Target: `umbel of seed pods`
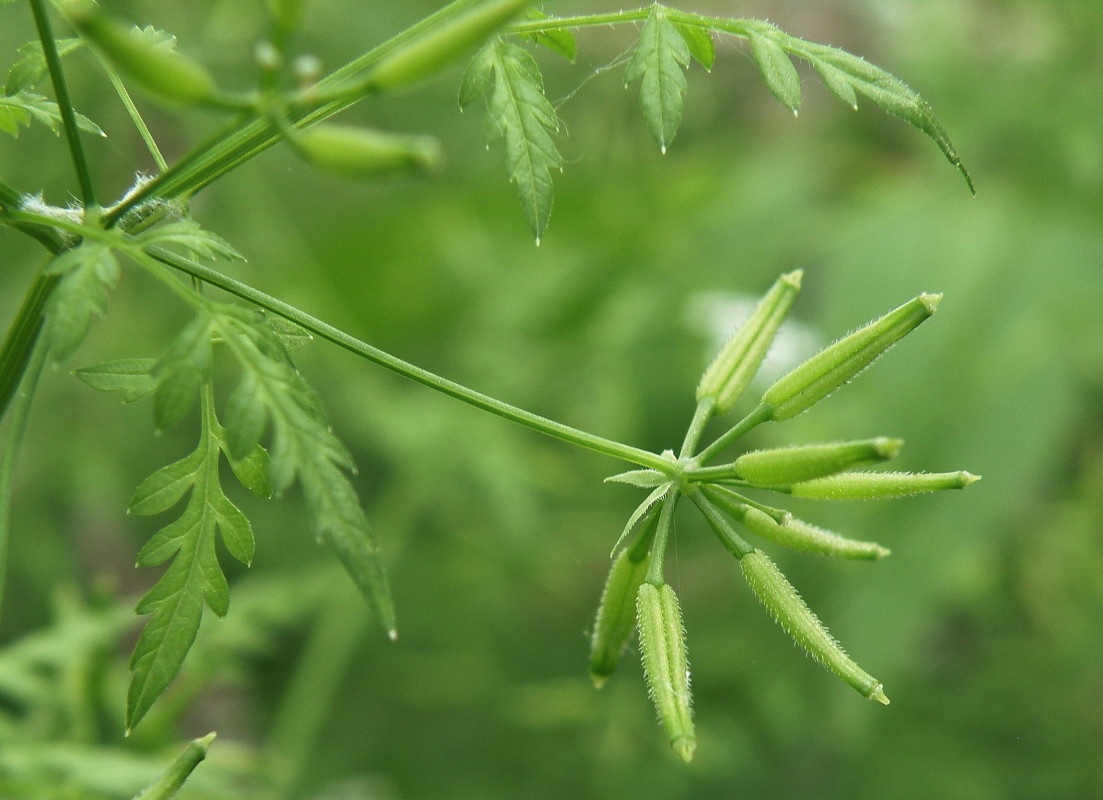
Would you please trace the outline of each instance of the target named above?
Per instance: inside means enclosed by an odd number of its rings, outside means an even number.
[[[875,561],[890,552],[876,543],[853,540],[794,518],[790,513],[746,497],[745,490],[767,490],[784,495],[829,499],[861,499],[895,497],[944,489],[962,489],[979,479],[967,472],[915,473],[858,470],[854,468],[895,458],[903,441],[885,437],[746,452],[730,463],[708,465],[722,450],[759,424],[787,419],[804,411],[861,372],[890,347],[934,313],[942,296],[924,293],[825,348],[775,382],[747,415],[699,452],[696,448],[708,421],[731,410],[750,385],[800,288],[802,273],[796,270],[779,278],[706,369],[697,389],[697,409],[679,456],[668,450],[669,470],[635,470],[609,478],[652,490],[630,517],[613,551],[612,567],[601,598],[591,640],[590,676],[600,687],[614,671],[634,629],[638,628],[644,673],[659,719],[674,749],[688,762],[695,748],[688,661],[681,612],[674,591],[663,579],[663,560],[679,499],[688,496],[723,544],[738,559],[743,577],[772,617],[810,655],[868,699],[889,704],[880,682],[855,664],[772,561],[743,539],[743,530],[779,545],[827,556]]]

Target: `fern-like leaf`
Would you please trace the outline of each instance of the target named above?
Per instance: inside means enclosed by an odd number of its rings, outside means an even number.
[[[43,96],[24,89],[14,93],[0,95],[0,131],[18,137],[21,127],[28,127],[32,120],[44,124],[56,134],[60,133],[62,120],[58,105]],[[75,118],[79,129],[103,137],[107,135],[93,121],[77,112]]]
[[[640,80],[640,103],[648,127],[664,153],[676,134],[681,121],[686,83],[684,70],[688,67],[691,54],[689,45],[677,27],[667,18],[667,9],[655,4],[641,30],[638,42],[626,71],[626,86]]]
[[[155,227],[135,237],[135,242],[144,249],[154,246],[162,246],[172,251],[202,260],[214,260],[219,258],[231,261],[246,261],[245,257],[220,236],[205,230],[192,218],[185,218]]]
[[[477,53],[461,82],[460,103],[462,108],[482,96],[487,96],[493,139],[504,138],[509,178],[516,186],[526,219],[538,243],[549,221],[553,199],[552,172],[562,170],[562,159],[551,135],[559,130],[558,115],[544,93],[542,74],[535,60],[524,48],[497,38]]]
[[[229,590],[216,553],[216,532],[232,556],[249,565],[254,553],[253,531],[246,517],[225,495],[219,481],[219,459],[225,447],[223,433],[214,413],[209,383],[202,391],[203,409],[199,446],[187,457],[156,471],[135,490],[128,510],[138,514],[155,514],[169,510],[191,492],[180,518],[157,532],[141,550],[137,560],[139,566],[154,566],[172,558],[173,563],[137,606],[137,614],[152,614],[137,643],[130,659],[131,679],[127,701],[126,726],[129,731],[140,721],[178,673],[198,631],[205,605],[220,617],[228,612]]]
[[[119,277],[119,266],[109,246],[94,242],[87,242],[57,256],[47,265],[46,273],[61,276],[46,308],[45,339],[55,360],[60,361],[74,352],[84,339],[94,317],[103,315],[106,310],[109,290],[115,287]]]

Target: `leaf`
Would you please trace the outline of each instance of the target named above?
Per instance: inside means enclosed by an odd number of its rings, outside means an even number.
[[[144,249],[154,246],[162,246],[174,251],[202,260],[213,260],[221,258],[231,261],[246,261],[245,257],[220,236],[205,230],[192,218],[186,218],[155,227],[136,236],[134,241]]]
[[[816,69],[829,89],[841,99],[853,107],[857,106],[856,92],[866,96],[882,109],[908,122],[932,139],[950,163],[957,167],[973,194],[975,191],[971,176],[963,164],[948,134],[924,99],[900,79],[862,58],[835,47],[808,42],[790,37],[792,51],[809,62]]]
[[[20,46],[17,51],[19,57],[10,67],[3,91],[8,95],[13,95],[25,90],[33,89],[47,74],[47,66],[40,41],[33,40]],[[55,39],[55,46],[59,56],[64,56],[81,47],[83,41],[79,38]]]
[[[60,361],[72,354],[84,339],[94,316],[102,316],[106,310],[109,289],[114,288],[119,276],[119,266],[111,250],[107,245],[89,242],[67,251],[54,258],[46,268],[47,274],[62,275],[46,307],[44,334],[54,360]]]
[[[314,340],[313,335],[303,327],[285,318],[274,315],[265,315],[268,324],[277,335],[288,352],[295,352],[301,349]]]
[[[268,474],[268,452],[258,444],[244,458],[235,458],[229,448],[224,437],[223,442],[223,450],[226,454],[232,470],[240,483],[257,497],[266,498],[271,497],[272,491]]]
[[[605,482],[616,482],[628,484],[644,488],[650,488],[668,482],[669,478],[663,473],[654,469],[639,469],[621,473],[605,478]]]
[[[796,114],[801,102],[801,94],[800,79],[795,67],[784,49],[770,36],[756,35],[752,33],[750,39],[752,54],[769,89],[784,105]]]
[[[626,86],[640,80],[640,103],[647,125],[664,153],[676,134],[681,120],[686,81],[684,71],[688,66],[691,53],[686,40],[669,20],[663,7],[654,5],[644,25],[626,73]]]
[[[209,375],[212,361],[211,320],[208,315],[201,313],[183,329],[157,361],[152,374],[159,381],[154,396],[154,419],[159,430],[164,430],[177,422],[185,416],[193,404],[200,387]]]
[[[667,482],[656,487],[634,511],[625,525],[612,550],[610,556],[615,555],[623,543],[641,521],[646,519],[653,514],[657,514],[659,509],[656,505],[673,487],[673,483]]]
[[[329,428],[315,394],[293,364],[280,339],[262,316],[226,307],[212,316],[216,329],[245,374],[227,407],[223,437],[231,453],[260,438],[269,421],[273,429],[268,465],[270,488],[279,494],[297,478],[302,488],[311,524],[317,538],[333,549],[392,638],[395,634],[395,613],[382,558],[370,534],[370,527],[353,486],[345,473],[355,470],[350,454]]]
[[[516,186],[525,216],[538,244],[550,217],[553,199],[552,170],[562,170],[562,159],[550,134],[559,130],[559,121],[555,110],[544,94],[543,79],[538,66],[532,56],[520,46],[497,39],[477,54],[466,74],[461,88],[460,101],[463,105],[489,93],[488,108],[495,138],[504,138],[509,178]]]
[[[40,95],[24,90],[12,94],[0,96],[0,130],[17,137],[19,133],[19,126],[29,126],[31,119],[48,126],[55,134],[60,134],[62,119],[57,104]],[[96,124],[78,112],[75,116],[78,129],[103,137],[107,135]]]
[[[74,376],[91,388],[101,391],[118,393],[123,403],[130,403],[148,396],[157,389],[158,379],[151,374],[157,360],[150,358],[128,358],[102,362],[72,371]]]
[[[131,500],[130,511],[141,514],[155,514],[173,507],[190,491],[189,499],[180,517],[157,532],[138,553],[139,566],[152,566],[173,558],[172,564],[138,604],[137,614],[153,614],[138,640],[130,660],[131,681],[128,693],[126,724],[128,732],[142,719],[156,699],[162,694],[179,671],[197,633],[205,604],[219,617],[227,614],[230,593],[215,550],[217,532],[231,555],[249,565],[255,548],[252,529],[244,514],[224,494],[219,483],[219,459],[223,444],[222,431],[215,417],[209,389],[204,391],[200,441],[195,451],[183,459],[160,469],[140,484]]]
[[[561,56],[570,62],[574,62],[576,55],[576,43],[574,35],[570,30],[562,29],[548,30],[523,35],[524,37],[536,43]],[[527,18],[533,20],[545,20],[552,19],[551,16],[536,9],[530,9],[527,13]]]
[[[674,23],[676,29],[685,41],[691,55],[706,71],[710,71],[716,58],[714,41],[708,29],[694,25],[690,25],[679,23]]]

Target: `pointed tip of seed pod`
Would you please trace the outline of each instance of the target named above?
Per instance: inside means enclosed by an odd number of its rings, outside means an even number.
[[[868,695],[869,699],[873,700],[887,706],[890,702],[883,690],[883,684],[878,683]]]
[[[391,641],[396,641],[398,637],[398,633],[397,629],[392,627],[388,629],[387,633],[388,637]]]
[[[902,439],[885,437],[877,437],[874,441],[874,450],[877,456],[882,459],[893,459],[898,455],[903,446],[904,442]]]
[[[205,753],[208,749],[217,736],[217,732],[212,731],[212,732],[203,737],[196,739],[195,742]]]
[[[607,674],[603,675],[591,672],[590,677],[595,689],[601,689],[607,682],[610,676]]]
[[[803,275],[803,269],[797,269],[785,274],[781,275],[781,281],[794,289],[800,289]]]
[[[885,557],[890,556],[892,551],[879,545],[876,545],[874,551],[874,557],[878,560]]]
[[[696,742],[695,738],[684,736],[672,742],[672,746],[682,759],[687,763],[691,762],[696,748]]]
[[[923,293],[918,298],[928,312],[928,314],[934,314],[943,297],[942,293],[936,294]]]
[[[980,480],[982,476],[972,474],[966,471],[961,471],[959,475],[961,482],[960,488],[964,488],[973,484]]]

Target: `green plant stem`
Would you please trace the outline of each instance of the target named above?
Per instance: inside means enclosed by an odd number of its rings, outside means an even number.
[[[101,58],[97,51],[97,57],[118,97],[123,104],[132,122],[161,172],[168,170],[168,165],[150,131],[128,92],[114,68]]]
[[[737,557],[741,558],[751,552],[753,548],[737,534],[734,528],[717,508],[699,491],[694,491],[690,496],[725,547]]]
[[[715,399],[711,397],[705,397],[698,402],[693,418],[689,426],[679,454],[679,458],[688,458],[692,456],[698,444],[706,426],[712,417],[715,409]]]
[[[46,358],[46,347],[37,347],[29,357],[27,366],[23,373],[23,389],[14,405],[2,452],[0,456],[0,607],[2,605],[7,569],[7,560],[10,529],[15,468],[35,390]]]
[[[662,585],[664,581],[664,566],[666,551],[674,522],[674,513],[677,505],[682,495],[678,490],[672,490],[661,500],[662,506],[659,515],[657,527],[652,547],[652,553],[645,581],[657,587]]]
[[[774,411],[773,407],[767,404],[761,403],[756,408],[734,426],[704,449],[697,457],[698,462],[702,464],[706,463],[729,445],[758,425],[771,419]]]
[[[192,151],[133,196],[107,213],[104,219],[105,226],[111,227],[127,212],[141,203],[154,197],[170,199],[194,194],[222,175],[247,161],[281,141],[283,137],[269,119],[250,115],[234,121]],[[387,55],[425,30],[465,11],[477,4],[481,0],[456,0],[385,41],[319,81],[316,87],[317,92],[333,91],[369,69]],[[362,95],[344,96],[337,100],[319,103],[311,98],[308,90],[288,111],[289,120],[294,126],[304,127],[315,124],[336,114],[362,99]]]
[[[35,278],[19,309],[0,348],[0,420],[4,416],[29,364],[39,332],[42,326],[45,305],[59,278],[55,275],[46,275],[40,272]]]
[[[365,359],[439,392],[554,438],[668,474],[671,468],[670,462],[657,454],[595,435],[524,410],[442,377],[389,354],[330,325],[295,307],[208,267],[161,248],[150,247],[148,254],[164,264],[201,280],[299,325],[308,331]]]
[[[83,202],[86,209],[97,207],[96,196],[84,152],[79,137],[79,131],[47,13],[44,0],[29,0],[38,34],[53,87],[70,153],[80,186]]]

